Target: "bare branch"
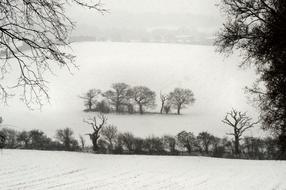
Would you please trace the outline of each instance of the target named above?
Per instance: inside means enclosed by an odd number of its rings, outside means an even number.
[[[9,74],[10,63],[17,63],[19,69],[13,72],[18,72],[18,76],[10,86],[1,86],[0,90],[2,99],[6,102],[10,90],[17,88],[22,88],[22,99],[28,107],[34,104],[42,105],[44,100],[49,100],[48,89],[48,82],[44,79],[47,72],[53,73],[52,69],[56,66],[60,68],[65,67],[70,71],[70,67],[76,68],[74,61],[74,56],[61,47],[69,47],[69,36],[74,28],[74,24],[66,14],[65,10],[65,6],[70,3],[96,10],[102,12],[106,11],[102,7],[100,1],[89,3],[79,0],[52,0],[48,1],[42,0],[35,1],[21,0],[0,1],[0,61],[0,79],[5,83],[6,76]]]

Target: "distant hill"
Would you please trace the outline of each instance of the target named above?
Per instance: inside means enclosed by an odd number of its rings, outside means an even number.
[[[125,42],[145,42],[168,43],[182,43],[189,44],[212,45],[215,34],[221,24],[221,19],[203,15],[198,15],[187,13],[174,13],[170,14],[150,13],[143,13],[113,12],[104,16],[90,15],[85,15],[91,18],[88,20],[81,18],[76,18],[78,24],[76,29],[73,33],[72,41],[102,41]]]
[[[123,42],[142,42],[163,43],[174,43],[185,44],[208,45],[213,45],[213,36],[198,32],[195,32],[187,28],[180,28],[172,29],[164,28],[142,29],[131,29],[113,28],[111,29],[98,29],[94,33],[92,32],[87,35],[76,35],[72,36],[71,40],[72,42],[89,41],[100,41]]]

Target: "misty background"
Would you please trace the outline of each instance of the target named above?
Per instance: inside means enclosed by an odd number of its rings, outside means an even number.
[[[116,1],[106,0],[102,2],[102,6],[107,9],[107,12],[103,14],[97,13],[91,10],[85,10],[78,7],[73,7],[69,9],[69,13],[77,25],[77,27],[72,36],[73,36],[72,41],[114,41],[118,42],[122,41],[127,42],[148,42],[171,43],[204,44],[207,45],[212,45],[215,33],[216,33],[221,25],[223,20],[219,11],[218,0],[206,0],[202,1],[196,0],[180,0],[176,1],[166,0],[147,0],[143,1],[133,0],[120,0]]]

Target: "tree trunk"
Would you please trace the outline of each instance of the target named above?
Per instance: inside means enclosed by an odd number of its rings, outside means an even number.
[[[235,145],[235,148],[234,146],[235,150],[234,152],[236,156],[240,154],[239,145],[239,137],[237,136],[235,136],[235,143],[234,141]]]
[[[92,107],[92,103],[91,100],[88,104],[88,111],[91,111]]]
[[[205,148],[206,155],[207,154],[209,153],[209,145],[206,145]]]
[[[64,144],[65,148],[65,149],[69,151],[71,149],[70,145],[70,141],[68,140],[66,140]]]
[[[175,153],[176,151],[175,146],[176,145],[172,144],[170,146],[170,151],[171,153]]]
[[[99,149],[97,142],[97,141],[99,137],[94,135],[90,135],[90,138],[92,142],[93,146],[93,150],[94,152],[98,151],[98,147]]]
[[[188,146],[187,150],[188,148],[188,153],[191,154],[192,152],[192,151],[191,147]]]
[[[140,114],[141,114],[145,113],[143,112],[143,108],[142,104],[139,104],[139,108]]]
[[[192,152],[192,148],[189,144],[187,145],[186,146],[187,150],[189,154]]]
[[[109,147],[111,153],[113,150],[113,144],[112,139],[109,139]]]
[[[177,114],[180,115],[181,105],[178,105],[177,110]]]
[[[28,146],[28,141],[26,140],[25,139],[24,144],[25,148],[29,147]]]
[[[161,105],[160,114],[164,113],[163,112],[164,106],[164,102],[162,101]]]
[[[115,109],[116,113],[119,113],[119,103],[116,102],[116,107],[115,105],[116,109],[115,107],[116,111]]]
[[[128,107],[128,112],[129,114],[133,114],[134,113],[134,109],[132,104],[130,104],[126,107]]]
[[[98,151],[98,149],[97,140],[93,140],[95,141],[92,141],[93,146],[93,150],[94,152]]]

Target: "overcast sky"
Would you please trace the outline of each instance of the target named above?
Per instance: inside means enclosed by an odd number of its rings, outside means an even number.
[[[220,1],[216,0],[175,0],[177,1],[171,0],[102,0],[102,2],[106,8],[110,10],[111,12],[114,11],[126,11],[135,13],[146,12],[170,13],[187,13],[198,14],[203,15],[218,16],[218,10],[216,6],[215,5]]]

